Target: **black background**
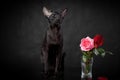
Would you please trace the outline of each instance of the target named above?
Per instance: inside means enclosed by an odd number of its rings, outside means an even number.
[[[63,34],[64,38],[64,50],[67,54],[65,58],[65,80],[74,80],[72,79],[80,80],[81,70],[80,64],[81,58],[82,53],[80,52],[79,45],[80,41],[83,37],[90,36],[91,38],[96,34],[101,34],[104,36],[105,40],[104,44],[102,47],[107,50],[113,52],[114,55],[110,55],[108,54],[103,58],[99,56],[94,56],[93,75],[96,78],[100,76],[104,76],[109,78],[109,80],[117,80],[118,77],[119,79],[119,69],[120,65],[119,61],[120,53],[120,34],[119,30],[120,22],[119,24],[120,18],[120,14],[119,3],[116,1],[104,1],[80,0],[47,0],[28,0],[23,1],[5,1],[0,3],[1,5],[1,30],[1,39],[0,43],[1,47],[1,54],[0,58],[1,66],[0,70],[2,78],[7,79],[5,78],[20,80],[18,79],[23,79],[40,80],[41,76],[40,75],[41,70],[40,55],[40,49],[44,34],[48,26],[49,25],[42,12],[42,7],[45,6],[49,9],[56,10],[67,8],[68,8],[68,12],[63,22],[62,27]]]

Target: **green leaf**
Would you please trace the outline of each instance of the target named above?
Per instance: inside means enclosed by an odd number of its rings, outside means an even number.
[[[103,58],[105,55],[105,50],[103,48],[99,48],[97,49],[99,53]]]
[[[82,58],[85,63],[87,60],[86,56],[83,55],[83,58]]]
[[[106,53],[105,52],[100,55],[103,57],[104,57]]]
[[[109,53],[109,54],[113,55],[113,53],[109,51],[105,51],[105,53]]]
[[[99,53],[97,49],[95,47],[94,52],[97,56]]]
[[[98,48],[97,50],[101,53],[105,52],[106,51],[102,48]]]

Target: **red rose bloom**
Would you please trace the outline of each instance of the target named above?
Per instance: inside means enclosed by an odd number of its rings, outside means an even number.
[[[99,46],[103,45],[104,40],[102,36],[102,35],[97,34],[94,38],[94,44],[95,48],[99,47]]]

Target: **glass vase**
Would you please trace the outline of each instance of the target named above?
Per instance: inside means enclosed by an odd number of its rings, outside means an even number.
[[[90,57],[83,55],[81,61],[81,80],[92,80],[92,71],[93,61],[93,57]]]

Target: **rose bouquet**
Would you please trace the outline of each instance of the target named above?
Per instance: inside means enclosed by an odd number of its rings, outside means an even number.
[[[104,42],[104,39],[102,35],[98,34],[96,35],[95,35],[93,39],[88,36],[85,38],[81,39],[81,43],[80,44],[81,50],[83,54],[84,55],[89,56],[93,56],[93,52],[94,53],[97,55],[101,55],[103,58],[107,52],[108,53],[113,54],[111,52],[107,51],[106,52],[103,48],[99,47],[102,46]]]
[[[80,48],[83,54],[82,59],[82,75],[81,76],[82,78],[86,76],[90,78],[92,77],[92,69],[93,57],[94,53],[96,55],[101,55],[103,58],[107,52],[108,53],[113,54],[111,52],[107,51],[106,51],[102,48],[100,47],[102,46],[104,42],[104,37],[103,39],[102,35],[98,34],[96,35],[95,35],[93,39],[88,36],[86,38],[82,38],[80,44]]]

